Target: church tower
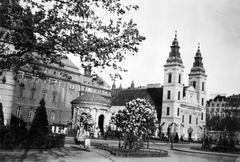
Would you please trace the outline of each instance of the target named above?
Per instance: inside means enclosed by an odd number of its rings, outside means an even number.
[[[175,36],[175,37],[172,43],[171,50],[164,66],[164,76],[163,91],[163,95],[162,116],[162,123],[164,122],[168,125],[174,122],[178,124],[181,122],[180,110],[181,102],[182,104],[183,92],[183,78],[184,68],[183,64],[179,50],[180,49],[178,40],[177,39],[177,33],[176,31]]]
[[[200,44],[198,44],[198,49],[196,53],[196,56],[194,57],[195,61],[194,60],[193,66],[190,71],[189,78],[189,85],[192,85],[194,88],[197,94],[197,97],[198,105],[201,109],[202,107],[201,120],[203,122],[205,122],[206,110],[206,81],[207,75],[205,74],[205,70],[203,66],[202,59],[203,59],[201,55],[200,48]]]

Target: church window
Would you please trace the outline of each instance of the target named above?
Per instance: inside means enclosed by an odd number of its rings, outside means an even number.
[[[182,123],[184,123],[184,115],[182,115]]]
[[[168,75],[168,83],[171,83],[172,79],[172,74],[170,72]]]
[[[204,98],[202,98],[202,106],[204,106]]]
[[[179,74],[178,82],[180,85],[181,81],[181,74]]]
[[[205,89],[205,84],[206,83],[202,82],[202,91],[206,90]]]
[[[191,115],[189,115],[189,124],[191,124]]]
[[[171,99],[171,91],[169,89],[167,92],[167,99]]]
[[[180,96],[181,94],[179,90],[178,95],[178,100],[180,100]]]
[[[22,115],[22,107],[20,106],[18,106],[16,115],[19,119]]]
[[[180,114],[180,108],[178,108],[177,111],[177,116],[181,115]]]
[[[196,117],[196,125],[198,125],[198,117]]]
[[[203,120],[203,113],[201,113],[201,120]]]
[[[170,114],[170,107],[167,107],[167,111],[166,115],[169,116]]]
[[[196,88],[196,81],[193,81],[192,84],[193,87]]]

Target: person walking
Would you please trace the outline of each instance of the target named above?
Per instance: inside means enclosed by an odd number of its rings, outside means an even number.
[[[83,123],[80,123],[80,126],[77,132],[77,136],[79,143],[80,148],[85,148],[85,140],[86,132],[84,128]]]

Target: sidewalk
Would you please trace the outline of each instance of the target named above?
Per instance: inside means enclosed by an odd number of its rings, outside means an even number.
[[[98,149],[92,148],[88,149],[80,149],[74,142],[73,138],[66,138],[66,143],[64,148],[59,148],[43,150],[39,149],[39,150],[35,149],[29,150],[0,150],[0,162],[30,162],[34,161],[43,162],[73,162],[77,161],[92,162],[133,162],[135,161],[140,162],[144,162],[150,159],[148,158],[129,158],[117,157],[113,155],[106,151]],[[166,143],[159,141],[150,144],[150,148],[156,148],[164,150],[169,151],[169,156],[167,157],[155,158],[151,158],[151,162],[167,161],[174,161],[174,158],[178,158],[174,154],[174,152],[179,151],[185,152],[202,154],[217,155],[228,156],[240,158],[240,155],[236,155],[227,153],[207,152],[192,150],[190,150],[191,144],[178,144],[174,143],[174,149],[170,151],[170,143]],[[98,143],[107,144],[110,146],[118,146],[118,141],[110,140],[91,139],[91,143]]]

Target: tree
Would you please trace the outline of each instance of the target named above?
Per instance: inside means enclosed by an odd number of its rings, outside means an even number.
[[[209,118],[211,117],[207,117],[206,120],[206,126],[208,130],[223,130],[224,129],[223,125],[220,124],[222,119],[223,118],[221,118],[218,116],[212,116],[214,117]]]
[[[41,99],[40,104],[39,102],[40,106],[36,109],[36,112],[31,125],[29,132],[31,138],[44,137],[46,137],[48,134],[48,119],[46,111],[45,103],[44,99]]]
[[[118,64],[125,58],[128,53],[133,54],[138,51],[138,45],[146,38],[141,36],[133,20],[128,20],[123,16],[133,9],[138,10],[138,5],[124,5],[118,0],[113,0],[109,1],[103,0],[28,0],[16,0],[2,0],[0,4],[0,69],[17,71],[23,66],[37,76],[42,76],[43,70],[39,64],[56,64],[64,66],[61,60],[69,54],[79,55],[82,67],[89,66],[103,68],[110,67],[116,70],[123,71],[127,71]],[[120,76],[117,72],[115,77]]]
[[[218,116],[214,116],[211,118],[207,118],[206,123],[207,128],[210,130],[223,131],[227,131],[231,137],[233,137],[235,133],[236,132],[240,130],[240,118],[232,117],[227,116],[223,118],[221,118]]]
[[[80,122],[82,122],[84,126],[85,129],[89,131],[93,127],[95,123],[90,113],[82,113],[79,118],[80,118]]]
[[[233,137],[234,136],[236,132],[240,130],[240,118],[232,117],[226,116],[228,117],[226,117],[222,119],[220,124],[221,124],[223,128],[221,129],[228,132],[231,137]]]
[[[121,130],[124,141],[128,146],[130,149],[134,148],[138,148],[142,146],[143,138],[145,136],[147,136],[152,133],[155,129],[155,125],[154,124],[156,120],[157,122],[156,116],[156,112],[149,102],[144,99],[140,99],[138,98],[126,103],[126,107],[122,110],[119,110],[118,113],[113,116],[112,117],[112,122]]]

